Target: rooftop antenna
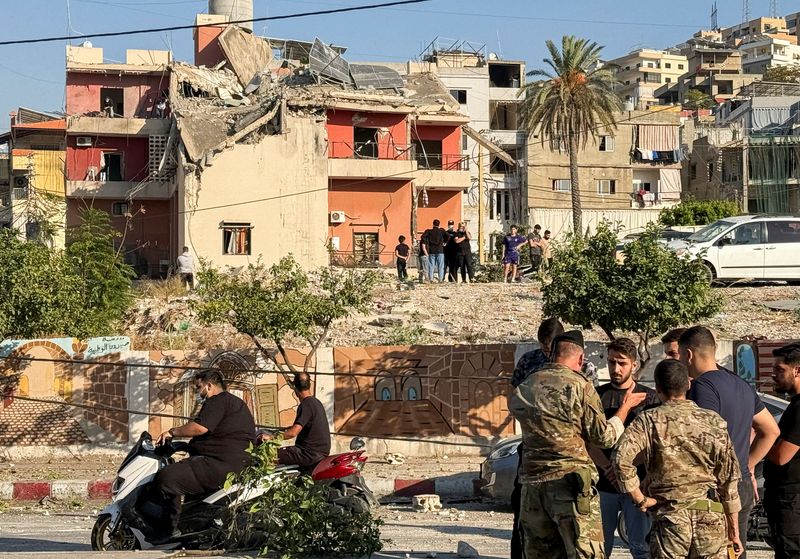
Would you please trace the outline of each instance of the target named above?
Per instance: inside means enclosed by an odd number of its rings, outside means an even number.
[[[498,55],[500,59],[503,59],[502,50],[500,39],[499,30],[496,30],[497,41],[498,45]]]
[[[716,1],[712,4],[711,19],[711,29],[715,31],[719,31],[718,18],[718,10]]]
[[[743,0],[743,23],[748,23],[751,19],[751,4],[750,0]]]
[[[779,11],[780,9],[779,4],[779,0],[770,0],[770,17],[774,18],[778,18],[779,16]]]

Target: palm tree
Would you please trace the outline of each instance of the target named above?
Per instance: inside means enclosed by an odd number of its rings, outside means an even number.
[[[593,42],[571,36],[563,36],[561,50],[550,40],[545,43],[551,56],[543,61],[550,68],[528,71],[527,76],[537,76],[543,78],[523,86],[518,95],[524,97],[522,104],[522,116],[524,125],[530,133],[538,129],[542,142],[549,140],[551,150],[566,148],[569,157],[573,222],[574,233],[581,234],[582,219],[578,167],[579,150],[585,146],[593,131],[601,127],[616,129],[615,113],[622,110],[622,101],[613,89],[616,84],[613,67],[603,66],[600,62],[602,47]]]

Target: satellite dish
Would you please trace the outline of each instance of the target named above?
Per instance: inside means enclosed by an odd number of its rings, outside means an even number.
[[[84,41],[80,46],[84,48],[92,48],[93,46],[93,44],[89,41]]]
[[[490,52],[488,56],[489,60],[498,60],[498,57],[496,53]]]

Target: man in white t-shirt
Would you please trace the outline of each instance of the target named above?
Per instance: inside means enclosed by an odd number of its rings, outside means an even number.
[[[189,253],[189,248],[184,246],[183,248],[183,252],[177,259],[177,272],[180,276],[181,280],[189,291],[194,287],[194,261],[193,256]]]

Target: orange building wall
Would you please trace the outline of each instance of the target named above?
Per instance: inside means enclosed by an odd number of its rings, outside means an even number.
[[[417,211],[417,239],[427,229],[431,228],[434,219],[439,219],[442,227],[446,229],[448,220],[453,220],[456,226],[461,219],[462,197],[462,191],[436,190],[428,190],[428,202],[427,207],[423,207],[423,197],[421,192],[419,196]]]
[[[352,158],[354,137],[354,126],[369,128],[383,128],[388,129],[388,133],[379,136],[378,141],[379,158],[397,158],[398,152],[395,146],[408,146],[408,139],[406,122],[404,114],[356,112],[352,111],[330,109],[327,115],[327,128],[329,143],[329,157],[340,158]]]
[[[194,61],[195,65],[200,66],[212,67],[226,59],[219,44],[218,39],[219,35],[223,32],[226,26],[218,26],[200,27],[195,30],[195,56]]]
[[[461,157],[461,130],[460,126],[444,126],[422,125],[417,125],[412,128],[412,138],[425,141],[442,141],[442,148],[443,162],[445,166],[455,165]]]
[[[331,211],[344,211],[347,217],[345,223],[329,225],[330,237],[339,237],[339,252],[353,254],[353,234],[361,232],[378,233],[381,247],[380,262],[385,265],[393,264],[393,252],[400,234],[410,238],[412,187],[410,182],[404,181],[380,180],[364,182],[356,185],[348,186],[353,181],[339,180],[331,180],[329,191],[329,207]]]

